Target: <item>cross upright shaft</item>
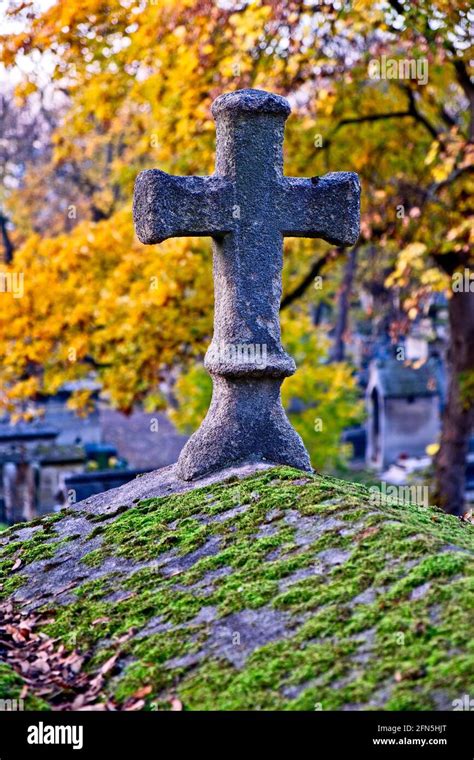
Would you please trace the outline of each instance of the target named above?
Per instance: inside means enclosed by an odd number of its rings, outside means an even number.
[[[225,178],[232,183],[234,195],[233,213],[233,232],[215,241],[214,252],[215,311],[214,335],[205,365],[213,372],[235,375],[235,369],[246,375],[260,374],[284,377],[296,371],[293,361],[282,349],[280,341],[279,309],[281,297],[282,243],[277,203],[277,189],[282,178],[283,158],[282,151],[284,123],[290,110],[283,98],[251,92],[242,97],[239,92],[223,96],[214,103],[212,110],[217,125],[216,174]],[[222,345],[243,343],[266,346],[267,361],[262,368],[248,362],[242,366],[220,367],[221,359],[209,359]]]
[[[156,243],[173,236],[192,235],[209,235],[213,238],[215,299],[214,336],[205,358],[205,365],[213,377],[213,398],[205,420],[183,449],[178,464],[178,472],[184,479],[192,479],[234,463],[257,460],[289,464],[302,469],[311,469],[309,458],[301,440],[288,421],[280,402],[280,386],[283,379],[295,371],[294,362],[281,347],[279,318],[283,236],[319,237],[339,245],[353,244],[358,237],[360,189],[357,174],[340,172],[311,179],[286,178],[282,175],[284,125],[291,109],[283,97],[256,90],[242,90],[218,97],[212,108],[217,130],[216,171],[211,177],[173,177],[157,170],[141,172],[136,181],[134,213],[138,236],[144,243]]]

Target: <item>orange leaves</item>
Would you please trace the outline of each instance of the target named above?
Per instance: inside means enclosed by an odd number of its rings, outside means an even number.
[[[91,360],[97,365],[97,377],[104,385],[104,390],[120,408],[129,409],[138,400],[150,399],[148,407],[156,406],[160,379],[166,369],[172,366],[188,342],[203,344],[211,329],[212,315],[209,300],[211,289],[211,269],[205,240],[197,244],[190,239],[170,241],[159,248],[145,249],[134,237],[130,210],[126,208],[105,222],[80,224],[69,234],[50,239],[31,238],[17,254],[15,264],[26,271],[24,298],[18,306],[10,299],[0,298],[0,353],[4,358],[0,371],[0,381],[5,391],[4,404],[21,403],[41,392],[54,393],[64,382],[90,376]],[[90,400],[88,392],[82,391],[73,396],[71,403],[75,411],[80,413],[88,409]],[[34,364],[40,371],[26,380],[17,380],[29,365]]]
[[[17,85],[14,91],[14,95],[16,99],[20,105],[24,104],[28,97],[33,93],[37,92],[37,86],[34,82],[27,80]]]
[[[94,403],[92,399],[92,392],[87,390],[83,390],[79,391],[75,391],[69,398],[66,406],[80,416],[85,416],[94,410]]]
[[[440,45],[430,53],[430,82],[425,89],[407,81],[370,81],[366,65],[370,55],[414,53],[411,32],[400,31],[395,41],[372,33],[387,21],[383,6],[360,0],[348,11],[302,12],[297,4],[264,2],[243,4],[236,12],[234,5],[184,0],[139,3],[116,0],[56,1],[49,9],[26,22],[26,28],[6,42],[0,56],[9,65],[20,51],[47,53],[63,110],[52,138],[51,155],[26,169],[21,188],[8,193],[17,247],[14,266],[25,273],[25,295],[20,299],[0,293],[0,381],[6,403],[20,402],[39,392],[52,392],[67,380],[88,376],[93,368],[112,401],[125,410],[142,400],[151,409],[161,402],[160,382],[170,368],[186,364],[205,349],[212,327],[212,285],[209,241],[173,240],[158,247],[144,248],[134,238],[129,204],[137,170],[153,165],[175,174],[203,174],[213,171],[215,132],[209,109],[212,98],[223,91],[251,85],[292,95],[295,109],[288,123],[285,146],[287,172],[309,176],[335,170],[358,170],[363,182],[362,239],[375,249],[380,272],[392,272],[387,285],[411,290],[406,309],[415,309],[419,294],[446,287],[446,282],[428,262],[430,253],[465,252],[471,239],[462,222],[469,217],[472,178],[466,175],[458,181],[461,192],[444,183],[440,194],[448,211],[428,194],[433,183],[442,183],[473,158],[464,141],[467,125],[455,71]],[[326,396],[332,415],[338,412],[344,384],[348,381],[342,370],[330,376],[318,368],[323,389],[335,383],[336,397]],[[312,241],[305,259],[294,258],[293,279],[301,280],[317,250]],[[29,80],[21,84],[17,94],[27,99],[39,81],[41,54]],[[292,391],[311,396],[311,372]],[[289,336],[305,334],[304,318],[296,315]],[[423,118],[404,116],[412,101]],[[435,125],[439,140],[425,126],[423,119]],[[314,439],[314,419],[304,422]],[[87,397],[77,396],[76,406],[87,405]],[[454,23],[454,13],[447,11],[446,24]],[[307,354],[318,359],[318,348],[313,346]],[[378,118],[391,113],[403,114],[396,118]],[[209,390],[202,386],[199,399]],[[303,350],[296,340],[295,352]]]

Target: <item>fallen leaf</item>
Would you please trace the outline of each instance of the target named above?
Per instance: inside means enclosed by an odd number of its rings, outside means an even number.
[[[359,534],[358,533],[357,539],[358,537],[361,541],[362,540],[372,535],[373,535],[379,531],[379,527],[375,526],[373,526],[366,529]]]
[[[100,617],[91,622],[93,626],[96,625],[109,622],[110,618],[104,617]]]
[[[136,699],[140,699],[146,696],[152,692],[152,688],[149,684],[149,686],[145,686],[138,689],[132,696]]]
[[[35,670],[44,674],[48,673],[51,669],[49,665],[46,661],[43,660],[38,658],[38,659],[31,663],[31,670]]]
[[[81,669],[82,665],[83,665],[84,659],[83,657],[77,657],[77,659],[68,666],[73,673],[78,674]]]
[[[111,657],[102,665],[100,669],[100,673],[103,675],[107,674],[114,666],[119,656],[118,652],[117,654],[115,654]]]
[[[84,704],[86,700],[84,694],[79,694],[74,700],[71,706],[72,710],[79,710]]]
[[[124,706],[124,710],[129,711],[137,711],[142,709],[145,705],[145,701],[143,700],[138,700],[138,701],[131,703],[132,702],[127,702]]]

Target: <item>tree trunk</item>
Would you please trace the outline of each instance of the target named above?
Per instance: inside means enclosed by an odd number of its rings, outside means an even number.
[[[13,258],[14,248],[12,243],[8,232],[7,225],[8,220],[4,215],[0,213],[0,229],[4,250],[4,263],[9,264],[12,262]]]
[[[344,361],[345,355],[345,338],[348,322],[348,317],[352,287],[357,265],[357,246],[354,246],[351,250],[345,266],[343,278],[338,298],[338,310],[335,327],[333,344],[330,356],[330,360],[334,362]]]
[[[449,303],[450,343],[448,354],[449,383],[446,407],[443,414],[440,449],[436,458],[436,502],[447,512],[459,516],[463,514],[464,506],[466,463],[469,439],[472,430],[474,418],[474,398],[461,395],[460,379],[463,373],[474,373],[474,293],[466,292],[454,292]]]

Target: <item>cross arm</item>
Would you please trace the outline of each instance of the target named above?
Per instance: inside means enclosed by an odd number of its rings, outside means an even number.
[[[357,174],[350,172],[333,172],[322,176],[305,179],[285,177],[282,180],[280,202],[280,228],[283,235],[293,237],[318,237],[336,245],[351,245],[356,242],[360,231],[360,184]]]
[[[159,170],[152,169],[141,172],[138,176],[135,183],[133,211],[137,234],[142,243],[149,244],[159,243],[171,237],[192,236],[218,236],[230,231],[232,224],[232,185],[227,181],[217,176],[206,176],[176,177]]]

